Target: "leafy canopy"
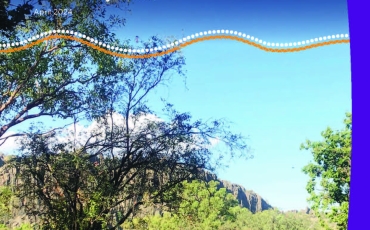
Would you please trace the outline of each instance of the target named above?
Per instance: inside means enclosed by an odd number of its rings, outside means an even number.
[[[348,112],[344,121],[345,129],[338,131],[334,131],[330,128],[328,128],[321,134],[323,138],[323,141],[312,142],[308,140],[301,147],[302,149],[311,150],[314,160],[314,162],[307,165],[303,168],[303,172],[309,176],[310,178],[306,188],[310,195],[309,200],[312,204],[312,209],[318,213],[322,213],[330,218],[333,222],[337,224],[340,229],[347,229],[349,203],[350,187],[351,152],[352,136],[352,115]],[[320,181],[319,186],[317,186],[317,181]]]

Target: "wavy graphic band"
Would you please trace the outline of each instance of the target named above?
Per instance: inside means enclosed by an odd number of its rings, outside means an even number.
[[[36,45],[46,40],[59,39],[64,39],[73,40],[81,43],[107,54],[123,58],[133,58],[137,59],[144,58],[149,58],[164,55],[181,49],[195,43],[209,40],[222,39],[226,39],[233,40],[247,44],[267,52],[283,53],[296,52],[329,45],[338,44],[349,43],[350,41],[348,34],[340,34],[321,37],[300,42],[280,43],[275,43],[267,42],[249,35],[234,31],[222,30],[203,32],[192,35],[166,45],[148,49],[144,49],[140,48],[136,49],[125,49],[118,47],[108,45],[80,33],[66,30],[55,30],[40,34],[21,42],[9,43],[0,45],[0,53],[8,53],[21,51]],[[66,33],[71,35],[61,35]],[[222,33],[222,35],[216,35]],[[228,35],[224,35],[225,32]]]

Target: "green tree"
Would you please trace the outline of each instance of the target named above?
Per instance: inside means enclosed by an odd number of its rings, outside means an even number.
[[[321,213],[325,216],[327,216],[341,229],[347,229],[348,215],[348,209],[350,190],[351,149],[352,137],[352,115],[348,112],[344,121],[345,126],[343,130],[334,132],[331,128],[327,128],[322,134],[324,140],[316,142],[312,142],[308,140],[301,147],[302,149],[311,150],[315,162],[309,164],[303,168],[303,172],[308,175],[309,175],[310,179],[307,185],[307,190],[310,194],[309,202],[310,200],[312,203],[312,209],[316,211],[317,214]],[[328,227],[324,220],[324,217],[322,216],[322,223]],[[317,180],[320,180],[320,187],[317,187]]]
[[[223,224],[228,221],[233,222],[236,218],[236,214],[240,208],[237,201],[232,194],[228,193],[225,188],[217,189],[219,182],[213,181],[207,182],[196,180],[191,182],[184,181],[182,184],[179,207],[171,212],[166,212],[161,216],[157,215],[134,219],[131,223],[131,226],[128,222],[125,227],[133,227],[136,229],[212,229],[220,229]]]
[[[9,32],[10,32],[14,31],[16,26],[21,25],[27,20],[26,15],[27,15],[31,14],[31,10],[35,7],[29,3],[31,2],[29,1],[25,2],[21,5],[16,6],[12,5],[10,0],[1,0],[0,3],[0,22],[1,20],[0,29],[0,33],[5,36],[9,36]]]
[[[47,117],[64,119],[68,118],[91,117],[93,112],[89,107],[88,97],[91,97],[91,90],[94,80],[96,85],[97,79],[102,78],[108,73],[115,71],[117,67],[113,57],[71,40],[61,39],[53,39],[21,51],[8,53],[0,53],[0,146],[10,137],[24,136],[25,132],[19,132],[9,135],[5,135],[9,130],[26,121],[32,121],[38,118]],[[54,30],[62,29],[81,33],[109,44],[116,44],[123,48],[127,47],[126,43],[118,41],[111,29],[124,25],[124,19],[116,15],[106,15],[106,0],[83,0],[79,1],[69,0],[48,0],[39,5],[33,2],[26,2],[32,7],[37,7],[38,11],[46,11],[52,9],[69,9],[66,15],[62,14],[31,14],[39,20],[25,20],[20,24],[9,29],[5,28],[8,35],[0,38],[3,43],[11,43],[20,42],[33,35],[44,33]],[[45,133],[59,126],[44,130],[37,130],[39,134]],[[115,1],[118,6],[125,5],[126,0]],[[5,6],[6,17],[13,12]],[[19,11],[13,13],[22,15],[26,13]]]
[[[176,53],[171,53],[163,56],[147,59],[115,60],[117,68],[115,74],[106,74],[104,78],[98,79],[94,82],[91,96],[89,98],[91,109],[104,116],[95,116],[97,127],[88,133],[73,133],[64,142],[58,138],[61,131],[43,135],[30,134],[22,140],[20,152],[22,156],[14,159],[12,166],[16,167],[20,179],[28,182],[18,185],[18,195],[32,200],[39,200],[45,209],[43,210],[29,202],[27,207],[29,212],[42,218],[45,229],[116,229],[131,216],[147,201],[154,203],[168,203],[175,198],[167,192],[183,181],[194,178],[199,178],[203,169],[214,170],[215,164],[210,160],[216,156],[214,151],[210,151],[210,138],[217,138],[229,148],[229,157],[234,157],[238,152],[245,156],[246,145],[242,136],[231,133],[223,120],[204,122],[200,120],[192,121],[190,114],[177,112],[170,103],[166,103],[164,108],[165,120],[157,118],[146,104],[147,95],[160,84],[165,84],[173,73],[182,74],[183,58]],[[144,43],[149,48],[164,44],[154,37],[150,43]],[[96,157],[100,158],[100,165],[94,166],[90,161]]]
[[[13,195],[10,187],[6,186],[2,186],[1,188],[0,186],[0,224],[4,224],[8,221],[11,216],[11,203]]]

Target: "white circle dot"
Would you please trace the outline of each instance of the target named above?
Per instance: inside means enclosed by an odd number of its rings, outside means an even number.
[[[204,31],[203,34],[206,35],[207,35],[207,31]]]
[[[301,42],[296,43],[299,45],[301,45]]]
[[[317,42],[318,40],[318,38],[313,39]]]
[[[246,37],[246,34],[241,35],[244,37]]]
[[[217,33],[220,33],[220,30],[217,30]]]
[[[203,34],[203,32],[200,32],[200,36],[204,35]]]
[[[275,46],[275,43],[272,43],[271,46]]]
[[[254,37],[252,35],[251,40],[254,40]]]
[[[221,33],[224,33],[226,31],[222,30],[221,29]]]
[[[214,30],[211,32],[214,34],[217,32]]]

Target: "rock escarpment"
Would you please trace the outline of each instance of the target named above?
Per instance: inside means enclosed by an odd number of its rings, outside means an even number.
[[[239,201],[239,205],[248,209],[253,213],[260,212],[266,210],[273,209],[273,207],[264,199],[259,195],[253,191],[251,190],[246,190],[244,187],[237,184],[232,183],[228,181],[219,179],[215,174],[207,173],[206,174],[206,181],[210,181],[212,180],[217,181],[220,183],[218,187],[221,188],[226,188],[229,193],[233,194],[235,198]]]

